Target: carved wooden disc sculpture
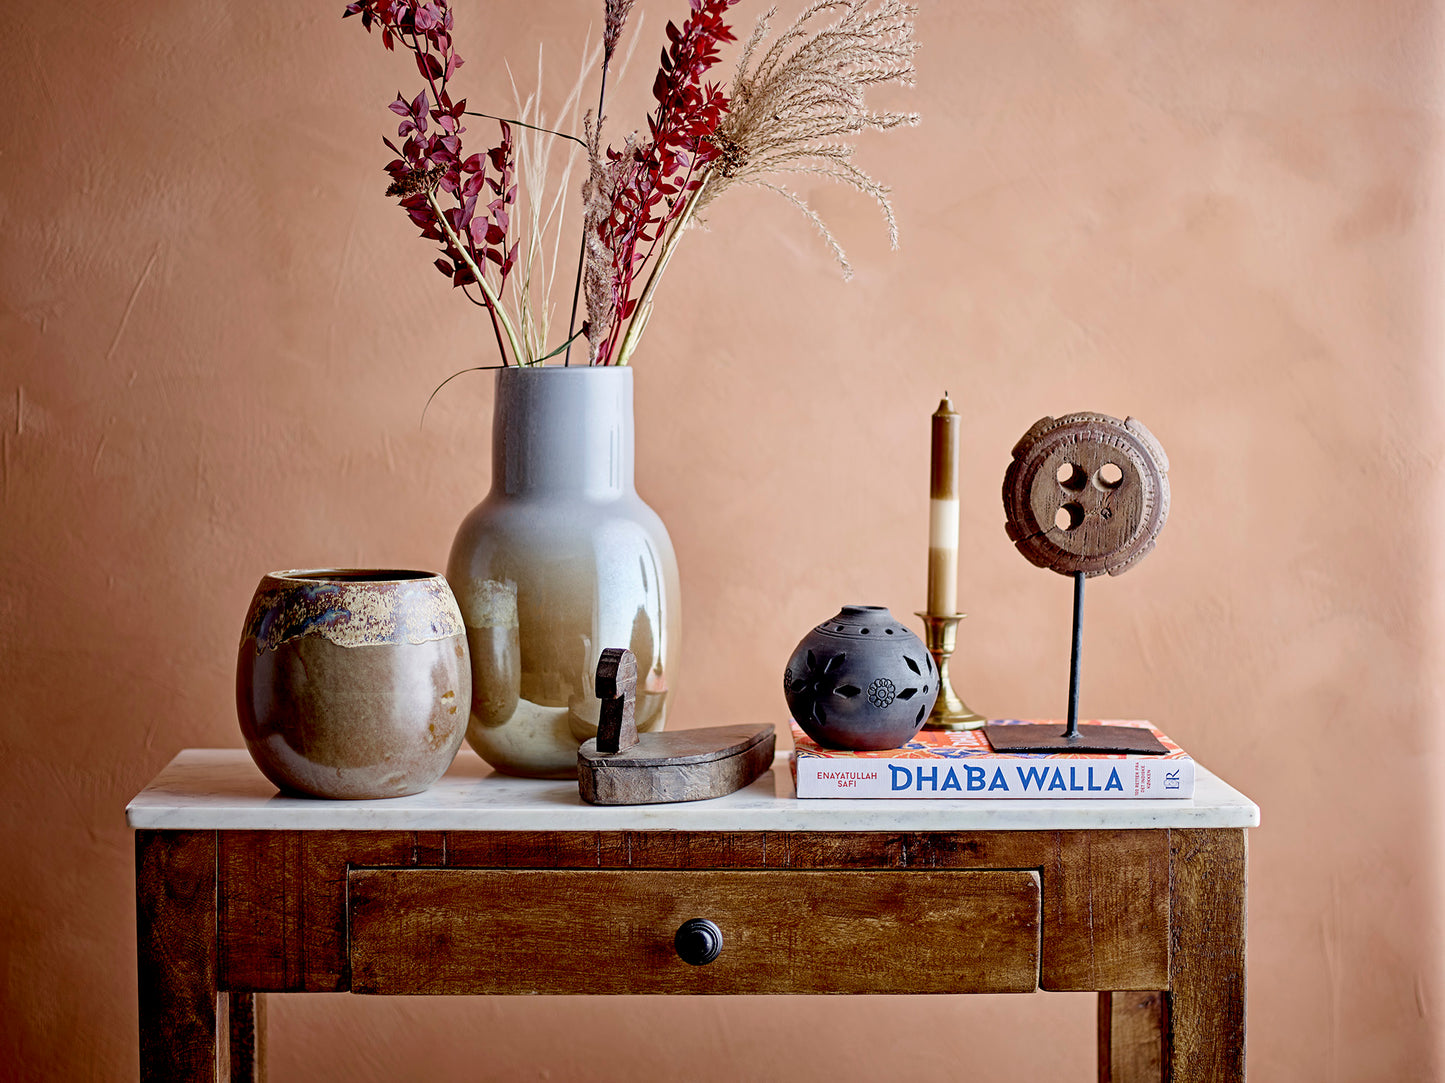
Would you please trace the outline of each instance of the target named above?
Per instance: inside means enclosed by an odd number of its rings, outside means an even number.
[[[1078,725],[1083,588],[1086,577],[1121,574],[1152,549],[1169,513],[1168,461],[1162,448],[1146,427],[1132,417],[1122,421],[1104,414],[1081,412],[1058,418],[1046,417],[1034,424],[1014,448],[1003,486],[1007,535],[1031,563],[1074,578],[1074,610],[1067,725],[1061,734],[1055,725],[988,725],[985,733],[996,751],[1075,751],[1164,753],[1165,749],[1147,730],[1121,726]]]
[[[1058,418],[1046,417],[1035,423],[1014,448],[1003,486],[1007,535],[1032,564],[1067,575],[1120,574],[1152,549],[1169,512],[1168,460],[1162,448],[1145,426],[1131,417],[1122,422],[1105,414],[1082,412]]]

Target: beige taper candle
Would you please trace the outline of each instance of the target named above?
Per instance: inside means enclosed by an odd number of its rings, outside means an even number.
[[[959,523],[959,442],[961,420],[946,392],[936,412],[932,416],[932,447],[930,493],[930,528],[927,602],[930,615],[951,615],[956,612]]]

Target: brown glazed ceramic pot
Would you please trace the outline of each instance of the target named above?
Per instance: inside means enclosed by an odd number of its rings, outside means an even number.
[[[429,572],[384,570],[310,570],[273,572],[262,579],[253,598],[242,634],[237,665],[237,709],[247,748],[263,774],[282,790],[316,797],[346,799],[388,798],[423,792],[447,770],[465,735],[472,688],[465,629],[455,600],[444,578]]]

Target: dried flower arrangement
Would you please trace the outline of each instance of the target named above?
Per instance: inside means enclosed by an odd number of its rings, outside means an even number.
[[[719,195],[738,184],[775,190],[801,210],[819,230],[848,278],[852,273],[842,249],[816,212],[777,179],[786,174],[814,174],[851,186],[879,203],[895,248],[897,231],[887,189],[853,163],[852,134],[918,123],[917,114],[869,110],[866,88],[888,83],[912,85],[914,6],[886,0],[815,0],[763,51],[777,9],[766,11],[743,46],[729,97],[704,77],[720,58],[719,47],[736,39],[724,17],[739,0],[689,0],[691,12],[680,28],[670,21],[645,132],[632,132],[617,149],[602,144],[607,78],[634,0],[604,0],[598,104],[583,119],[583,138],[549,130],[533,96],[512,121],[469,110],[449,93],[449,83],[463,62],[455,50],[450,0],[355,0],[343,15],[360,15],[363,28],[379,27],[384,48],[410,51],[425,85],[410,101],[400,93],[389,108],[399,116],[398,145],[388,138],[390,189],[425,238],[442,245],[436,267],[475,304],[487,310],[503,364],[541,364],[586,337],[589,364],[628,364],[652,313],[655,291],[684,232]],[[566,340],[547,350],[557,247],[547,269],[542,233],[560,234],[560,199],[544,193],[551,139],[571,140],[587,153],[580,252]],[[499,120],[501,140],[483,154],[463,152],[464,116]],[[579,331],[576,320],[579,292],[586,300],[586,317]],[[518,214],[519,172],[528,213]],[[576,109],[580,81],[561,112]],[[573,158],[569,156],[561,181],[565,189]]]

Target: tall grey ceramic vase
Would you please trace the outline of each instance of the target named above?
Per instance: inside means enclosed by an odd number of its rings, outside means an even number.
[[[674,550],[664,525],[634,489],[633,374],[629,367],[555,367],[505,368],[497,371],[492,438],[492,488],[461,524],[448,560],[447,577],[460,606],[472,657],[472,710],[466,739],[487,762],[503,772],[532,777],[574,777],[579,744],[596,735],[600,705],[593,686],[601,650],[627,646],[637,658],[639,678],[635,715],[639,731],[662,730],[670,694],[675,690],[679,640],[679,586]]]

